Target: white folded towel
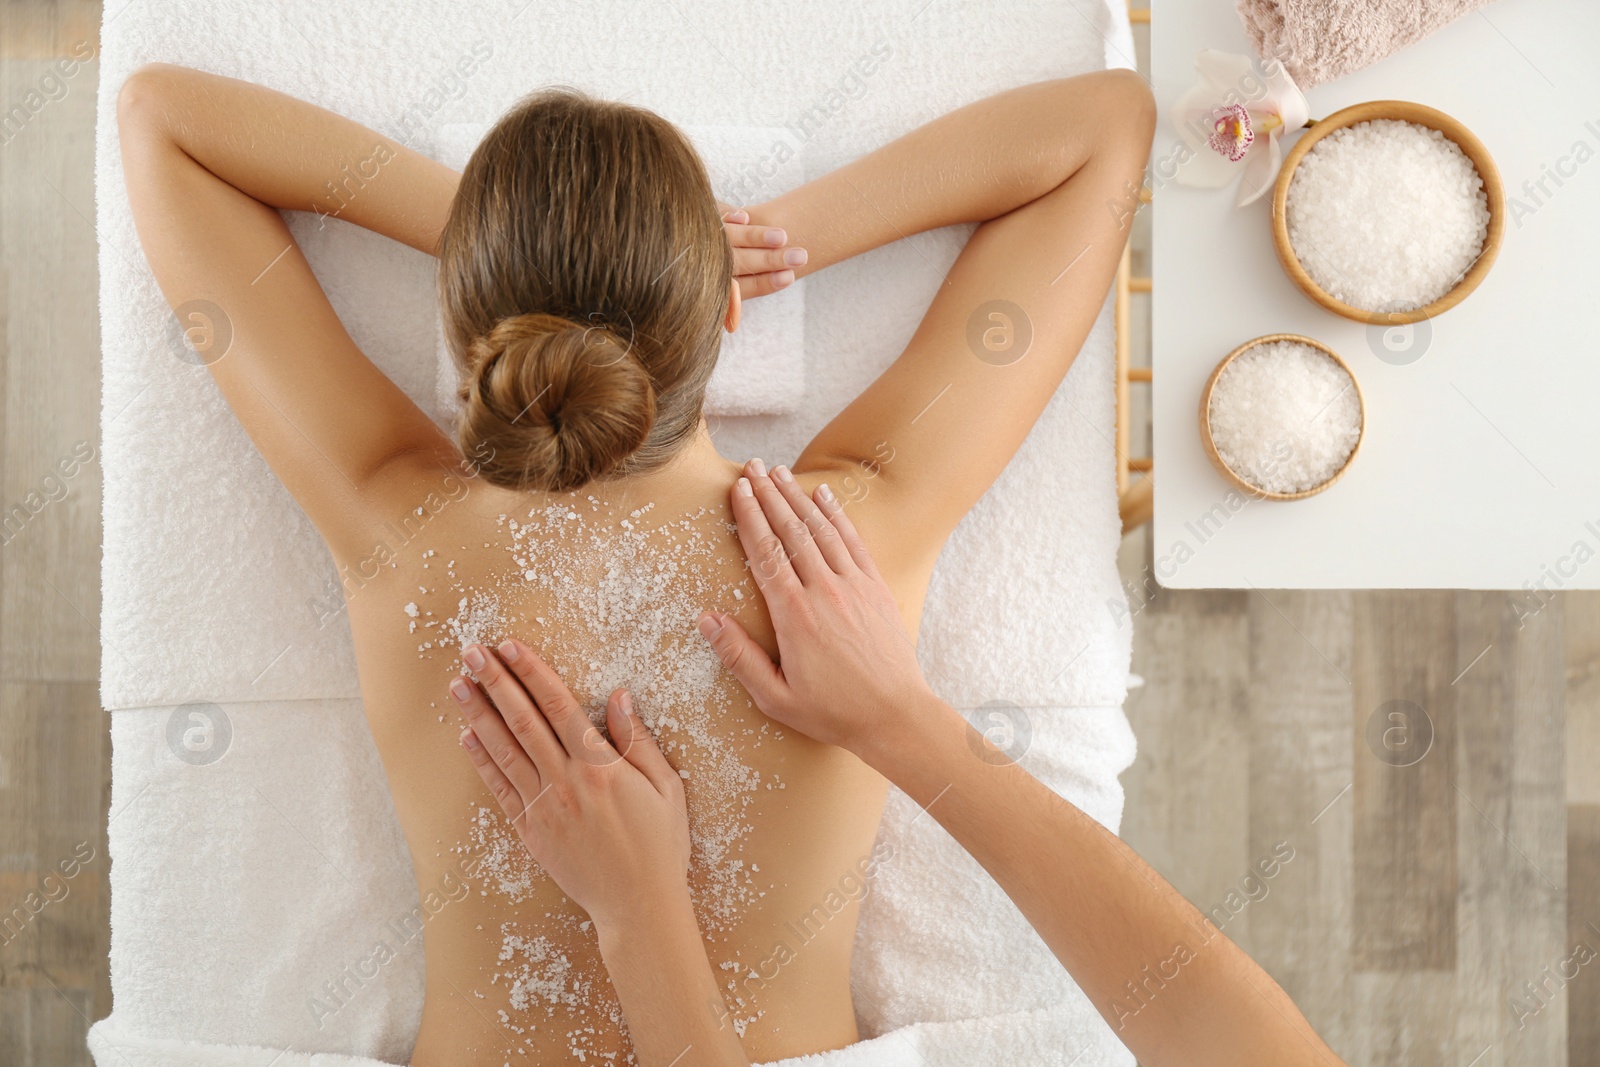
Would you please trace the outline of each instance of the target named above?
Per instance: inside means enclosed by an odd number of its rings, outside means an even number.
[[[802,401],[804,372],[804,279],[785,290],[744,304],[739,327],[733,334],[724,333],[720,356],[707,388],[705,410],[708,415],[742,416],[792,413]],[[787,142],[782,128],[688,126],[683,129],[706,164],[714,193],[722,202],[738,206],[775,196],[805,182],[801,153],[775,154],[773,146]],[[456,123],[439,128],[434,157],[457,170],[463,169],[473,150],[490,128],[486,123]],[[438,334],[438,410],[447,415],[455,412],[459,374],[445,343],[441,324]]]

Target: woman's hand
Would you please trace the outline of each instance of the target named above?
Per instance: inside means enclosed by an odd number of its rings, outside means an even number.
[[[750,225],[748,212],[719,202],[718,206],[724,223],[724,229],[734,253],[735,275],[739,281],[742,298],[747,300],[757,296],[768,295],[789,286],[796,279],[793,268],[805,265],[808,257],[806,250],[799,248],[786,248],[787,234],[780,228]]]
[[[481,681],[483,689],[461,676],[450,683],[469,723],[460,738],[473,763],[535,860],[602,930],[634,922],[643,908],[688,908],[687,872],[690,850],[683,783],[632,708],[628,692],[614,691],[607,705],[608,742],[553,670],[520,641],[501,643],[498,654],[480,645],[470,646],[462,656]]]
[[[917,710],[937,702],[925,682],[893,596],[850,519],[825,483],[809,498],[785,466],[777,466],[769,477],[762,461],[752,460],[732,490],[732,509],[753,576],[768,605],[780,650],[777,665],[732,617],[708,612],[701,616],[698,627],[764,714],[817,740],[860,752],[911,726]]]

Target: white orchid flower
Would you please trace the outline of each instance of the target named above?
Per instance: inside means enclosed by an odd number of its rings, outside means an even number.
[[[1284,132],[1307,125],[1310,106],[1281,63],[1270,59],[1258,65],[1250,56],[1207,50],[1198,53],[1195,65],[1201,81],[1181,97],[1170,115],[1189,151],[1175,174],[1179,185],[1216,189],[1240,178],[1236,205],[1252,204],[1272,187],[1283,158],[1279,141]]]

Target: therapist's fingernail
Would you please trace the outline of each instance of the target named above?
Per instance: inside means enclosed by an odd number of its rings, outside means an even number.
[[[516,661],[519,657],[519,653],[513,641],[508,640],[497,646],[497,649],[503,659],[508,663]]]
[[[451,682],[449,687],[452,695],[458,702],[464,705],[470,701],[472,693],[472,687],[465,679],[458,676]]]
[[[703,637],[710,641],[718,633],[721,627],[715,616],[708,613],[701,616],[696,626]]]
[[[782,229],[776,228],[772,228],[765,231],[763,238],[767,245],[775,248],[782,247],[787,241],[787,233]]]
[[[808,260],[808,252],[804,249],[797,249],[786,250],[782,258],[785,265],[789,267],[797,267],[805,265]]]
[[[835,499],[830,487],[825,483],[818,485],[817,496],[825,503],[831,505],[835,503]]]
[[[783,483],[792,483],[794,480],[792,474],[786,466],[782,465],[778,465],[773,470],[773,475],[776,480]]]
[[[738,210],[730,213],[727,220],[736,224],[747,224],[749,221],[748,213],[743,210]]]
[[[752,474],[758,477],[762,477],[767,475],[767,469],[762,459],[756,458],[749,461],[749,466]]]
[[[459,739],[461,744],[468,750],[475,750],[479,747],[480,743],[473,730],[470,727],[463,730]]]
[[[737,491],[739,495],[748,497],[753,495],[753,490],[748,478],[742,477],[737,480]]]
[[[775,272],[772,276],[772,284],[775,289],[779,289],[784,288],[792,284],[795,280],[795,275],[793,270],[786,269],[781,271]]]
[[[618,696],[618,710],[625,719],[632,715],[632,702],[630,693],[625,690]]]
[[[477,645],[467,647],[463,654],[463,659],[467,666],[475,671],[481,669],[486,665],[487,661],[485,654]]]

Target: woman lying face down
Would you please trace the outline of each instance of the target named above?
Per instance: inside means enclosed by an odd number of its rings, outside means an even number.
[[[618,999],[599,922],[520,846],[514,827],[470,763],[457,757],[458,711],[443,689],[461,669],[481,679],[497,668],[485,651],[516,635],[534,640],[588,722],[604,722],[611,692],[630,691],[633,716],[659,743],[658,788],[682,791],[688,838],[661,823],[660,848],[688,850],[687,894],[695,929],[679,928],[716,976],[717,1012],[752,1060],[770,1060],[845,1046],[858,1038],[848,979],[857,903],[849,898],[776,966],[767,965],[784,931],[871,854],[886,782],[855,755],[767,719],[695,628],[702,611],[735,621],[768,656],[777,650],[759,575],[748,568],[730,523],[729,492],[741,469],[716,453],[700,411],[722,330],[737,328],[742,300],[896,239],[957,222],[980,222],[901,357],[774,476],[806,495],[825,481],[870,480],[871,491],[849,505],[912,640],[930,570],[947,535],[1004,466],[1065,374],[1100,307],[1125,236],[1102,205],[1143,172],[1153,113],[1143,82],[1122,71],[1027,85],[966,106],[793,191],[724,219],[697,156],[678,130],[649,111],[562,91],[534,94],[497,123],[460,175],[353,122],[258,86],[170,66],[141,69],[121,91],[118,126],[127,185],[145,252],[170,304],[206,299],[228,314],[234,342],[208,369],[247,433],[323,535],[342,575],[364,701],[423,898],[465,871],[470,889],[427,911],[425,994],[413,1063],[672,1061]],[[445,435],[350,340],[277,210],[323,210],[440,258],[440,304],[463,384],[457,434]],[[972,310],[999,298],[1026,310],[1034,340],[1026,358],[1000,367],[967,347]],[[328,204],[325,178],[380,146],[386,162],[356,195]],[[678,890],[639,886],[640,915]],[[1075,286],[1051,285],[1071,260]]]

